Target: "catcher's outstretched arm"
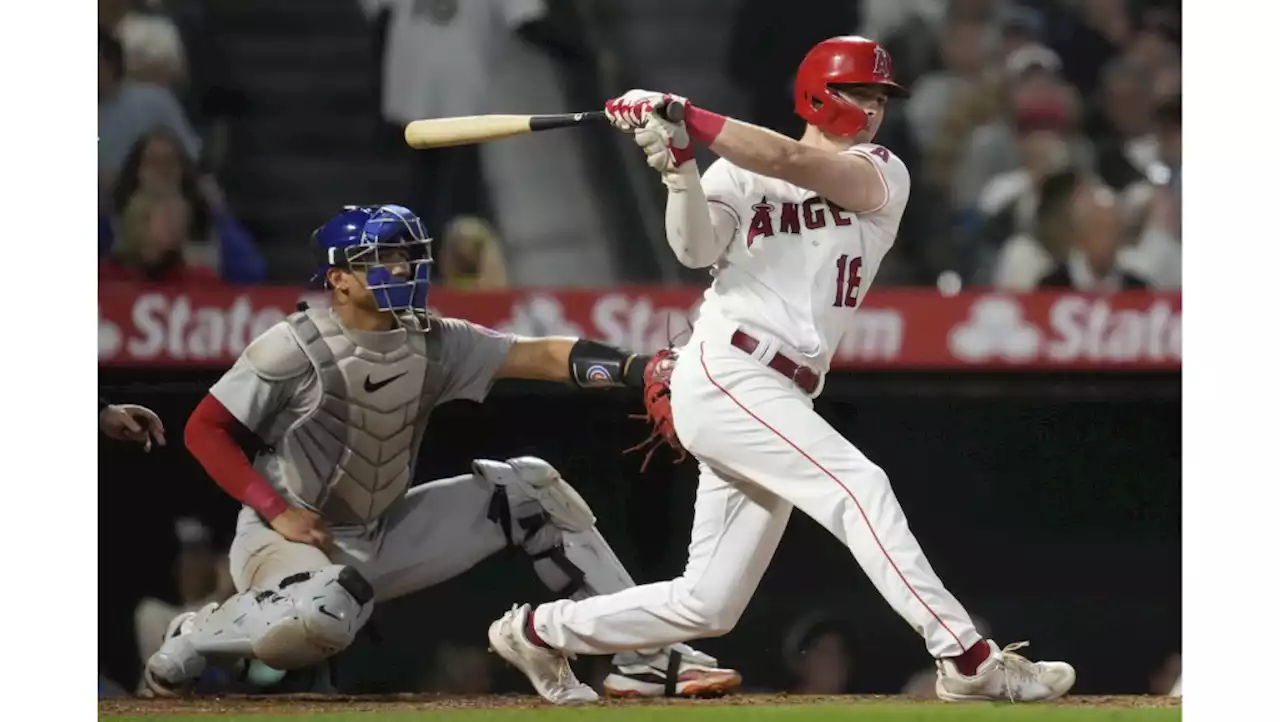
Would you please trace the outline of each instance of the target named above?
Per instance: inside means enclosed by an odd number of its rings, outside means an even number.
[[[626,351],[595,340],[558,337],[550,338],[522,339],[512,345],[504,362],[498,372],[498,378],[506,378],[571,382],[581,388],[610,388],[629,387],[639,389],[644,387],[643,371],[649,357]]]

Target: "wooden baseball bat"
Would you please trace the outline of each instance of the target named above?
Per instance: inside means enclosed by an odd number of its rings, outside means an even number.
[[[542,115],[509,115],[495,114],[418,120],[410,122],[405,128],[404,137],[409,146],[416,149],[427,149],[481,143],[541,131],[574,126],[584,123],[609,122],[604,111]],[[654,108],[662,117],[672,122],[678,122],[683,119],[684,104],[661,102]]]

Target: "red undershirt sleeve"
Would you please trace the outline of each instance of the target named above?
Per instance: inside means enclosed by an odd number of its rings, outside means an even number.
[[[185,427],[184,440],[188,449],[214,481],[232,497],[252,508],[269,521],[289,508],[287,503],[254,468],[239,440],[251,437],[252,433],[214,396],[206,395],[191,415]]]

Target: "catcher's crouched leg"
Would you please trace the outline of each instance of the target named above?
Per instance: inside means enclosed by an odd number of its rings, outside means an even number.
[[[519,545],[533,560],[535,571],[547,587],[558,594],[576,599],[616,592],[636,585],[595,525],[595,516],[587,503],[547,461],[534,457],[520,457],[503,462],[477,460],[473,465],[476,474],[489,480],[496,489],[489,516],[505,530],[510,544]],[[721,696],[741,689],[741,676],[736,670],[719,668],[716,659],[683,643],[665,648],[622,653],[614,656],[614,670],[604,681],[605,692],[613,696]]]
[[[147,661],[143,677],[154,693],[167,696],[183,693],[209,664],[254,658],[276,670],[297,670],[317,664],[348,647],[373,610],[373,589],[354,567],[333,565],[284,578],[277,589],[241,591],[220,605],[211,604],[199,612],[181,616],[172,623],[163,646]]]
[[[495,490],[489,513],[490,518],[501,527],[510,545],[522,548],[533,561],[535,573],[554,592],[572,598],[609,593],[636,585],[595,526],[595,516],[585,500],[563,479],[555,468],[541,458],[525,456],[504,461],[476,460],[473,464],[474,472],[492,484]]]

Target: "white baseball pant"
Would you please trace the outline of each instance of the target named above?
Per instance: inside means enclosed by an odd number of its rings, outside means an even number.
[[[551,646],[576,654],[600,654],[725,634],[738,622],[777,548],[793,506],[815,519],[847,546],[882,596],[925,640],[929,652],[936,658],[955,657],[982,639],[965,610],[940,581],[913,535],[885,473],[815,412],[812,401],[788,379],[765,365],[778,342],[762,343],[751,356],[727,343],[732,330],[701,323],[679,358],[671,380],[674,421],[683,444],[701,463],[687,568],[679,578],[576,601],[560,600],[538,606],[534,616],[534,630]]]

